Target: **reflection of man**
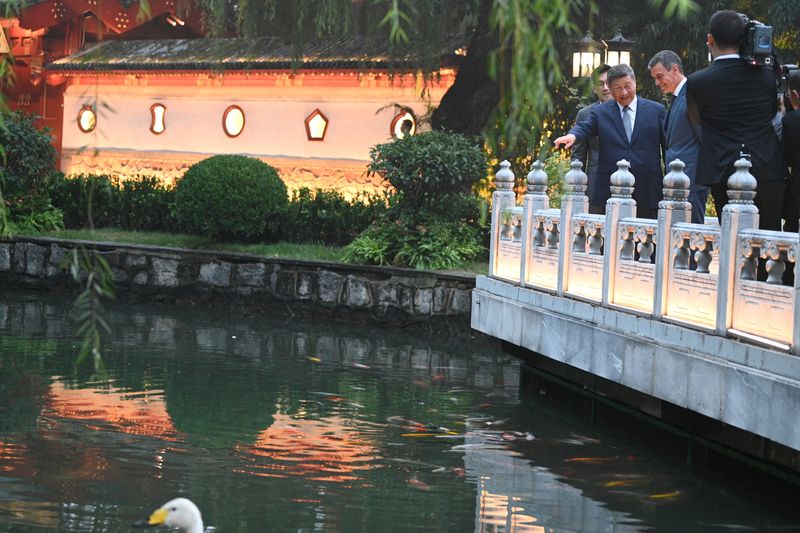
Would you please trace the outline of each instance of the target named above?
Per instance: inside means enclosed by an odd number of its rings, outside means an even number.
[[[800,70],[794,70],[789,77],[789,83],[787,94],[790,101],[792,110],[783,118],[782,123],[784,150],[785,157],[791,171],[787,187],[784,208],[784,231],[798,232],[800,213]]]
[[[588,184],[590,197],[596,180],[594,176],[597,172],[598,154],[599,150],[597,137],[593,137],[587,141],[577,140],[572,147],[571,159],[580,161],[584,166],[584,170],[587,174],[589,179]],[[607,101],[611,98],[611,93],[608,85],[607,74],[611,67],[609,65],[603,64],[594,71],[592,75],[593,85],[593,91],[597,98],[597,101],[580,109],[577,113],[575,123],[581,122],[587,118],[593,108]]]
[[[707,43],[713,58],[713,63],[704,69],[689,76],[686,87],[690,118],[702,125],[702,131],[696,180],[698,184],[709,186],[719,217],[727,200],[727,180],[734,171],[734,165],[743,147],[750,154],[752,163],[751,172],[758,182],[755,203],[759,210],[761,229],[780,230],[783,201],[787,171],[781,147],[772,124],[777,109],[775,77],[772,68],[746,65],[739,57],[739,47],[745,31],[745,22],[742,16],[733,11],[725,10],[714,13],[709,21]]]
[[[659,89],[665,94],[672,94],[672,102],[665,121],[665,159],[667,164],[678,158],[686,165],[684,171],[690,179],[691,185],[689,200],[692,206],[691,222],[696,223],[704,223],[705,211],[708,189],[704,186],[695,184],[697,172],[697,162],[700,145],[700,135],[699,126],[692,124],[689,120],[687,114],[686,92],[684,88],[686,81],[681,60],[677,54],[670,50],[662,50],[652,57],[648,65],[651,75]]]
[[[607,75],[608,83],[613,99],[597,106],[591,110],[587,119],[575,125],[568,134],[556,139],[555,144],[570,148],[577,139],[585,140],[598,136],[599,154],[595,186],[590,195],[590,213],[604,213],[606,203],[610,195],[610,177],[617,169],[617,160],[626,159],[631,163],[631,171],[636,180],[633,196],[637,203],[637,216],[645,218],[657,218],[658,203],[662,196],[662,159],[664,107],[660,104],[637,96],[635,74],[629,65],[612,66]]]

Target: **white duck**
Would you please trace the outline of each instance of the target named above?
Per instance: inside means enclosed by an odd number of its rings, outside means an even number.
[[[204,533],[204,529],[201,514],[198,508],[191,500],[182,497],[171,500],[152,513],[148,519],[143,519],[133,524],[136,527],[150,527],[163,525],[163,526],[180,529],[181,533]]]

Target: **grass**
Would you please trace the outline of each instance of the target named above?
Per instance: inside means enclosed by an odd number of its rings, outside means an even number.
[[[254,254],[260,256],[293,259],[341,262],[344,255],[344,248],[312,243],[299,243],[281,242],[269,244],[243,244],[219,242],[195,235],[137,231],[130,231],[112,228],[104,228],[91,231],[87,229],[44,232],[22,231],[17,234],[22,236],[47,237],[98,242],[109,242],[158,246],[199,250],[211,250]],[[460,269],[444,271],[459,274],[488,274],[488,264],[483,261],[464,264]]]
[[[200,250],[211,250],[246,253],[268,257],[328,261],[341,261],[344,254],[343,248],[314,244],[303,244],[283,242],[271,244],[241,244],[217,242],[203,237],[193,235],[152,232],[130,231],[111,228],[93,230],[67,230],[48,232],[19,232],[20,235],[29,236],[81,240],[97,242],[110,242],[159,246]]]

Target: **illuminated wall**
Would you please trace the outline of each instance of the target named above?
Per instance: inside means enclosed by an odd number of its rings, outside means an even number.
[[[294,75],[274,73],[214,75],[193,73],[159,75],[126,75],[70,76],[65,94],[62,169],[67,174],[107,172],[124,176],[139,173],[157,174],[170,182],[195,161],[220,153],[237,153],[261,158],[277,167],[290,189],[302,186],[332,188],[351,194],[359,190],[377,190],[385,187],[379,177],[365,175],[371,146],[392,140],[392,129],[400,112],[395,104],[412,111],[418,117],[425,114],[429,105],[436,105],[455,76],[451,71],[429,89],[429,102],[420,97],[421,86],[416,78],[397,76],[392,84],[385,74],[367,74],[355,72],[311,72]],[[223,114],[233,104],[244,112],[244,127],[239,135],[232,136],[223,130]],[[318,110],[328,121],[323,140],[310,139],[305,121]],[[92,106],[97,115],[96,128],[85,133],[79,128],[78,114],[86,106]],[[154,125],[153,105],[163,105],[163,124]]]

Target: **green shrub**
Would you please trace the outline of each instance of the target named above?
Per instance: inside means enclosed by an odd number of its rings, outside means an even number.
[[[406,216],[393,221],[383,220],[372,225],[346,247],[344,260],[349,262],[408,267],[420,269],[452,269],[472,260],[482,253],[484,249],[480,244],[479,229],[462,221],[450,219],[440,215],[420,215],[415,217]]]
[[[317,242],[331,245],[342,246],[348,244],[386,210],[386,200],[384,196],[363,194],[351,200],[347,200],[343,195],[335,191],[318,189],[312,191],[307,188],[302,188],[293,192],[288,206],[284,227],[284,239],[291,242]]]
[[[274,239],[277,234],[288,203],[286,187],[278,175],[275,169],[259,160],[237,155],[217,155],[192,165],[177,183],[175,201],[177,218],[183,231],[216,239],[251,240],[259,238]]]
[[[441,131],[430,131],[373,147],[370,151],[371,162],[369,168],[370,172],[378,173],[392,185],[401,196],[400,201],[408,211],[422,209],[438,212],[447,212],[447,202],[442,200],[451,196],[469,192],[473,184],[485,176],[487,165],[486,156],[476,141],[460,134]]]
[[[116,227],[119,221],[119,186],[117,181],[105,175],[83,175],[72,177],[64,177],[62,173],[59,179],[55,180],[50,189],[50,195],[53,205],[63,211],[65,227],[73,229],[89,227],[89,207],[91,194],[91,218],[93,227]]]
[[[47,128],[40,130],[35,125],[36,116],[19,112],[3,113],[4,128],[0,128],[0,145],[5,149],[5,157],[0,159],[0,166],[3,176],[3,191],[6,198],[16,193],[29,193],[43,188],[49,175],[55,170],[55,151],[51,144],[52,139]]]
[[[153,176],[138,176],[124,181],[119,185],[119,201],[118,220],[116,227],[133,230],[158,231],[172,232],[175,226],[174,207],[176,194],[175,189],[164,186],[158,178]]]

